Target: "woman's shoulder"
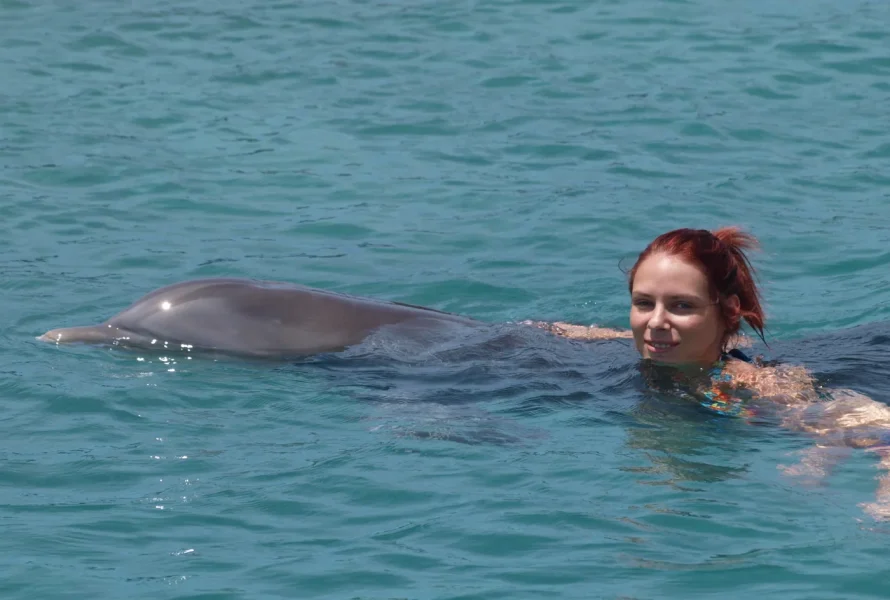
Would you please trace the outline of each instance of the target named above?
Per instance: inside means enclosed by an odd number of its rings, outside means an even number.
[[[735,383],[750,389],[761,396],[772,396],[796,394],[813,388],[813,380],[811,374],[806,368],[798,365],[766,365],[753,361],[746,361],[737,357],[726,362],[725,370],[732,378]]]
[[[759,366],[755,363],[739,359],[733,358],[725,361],[724,371],[731,376],[734,381],[741,383],[753,382],[760,375],[763,369],[768,369],[769,367]]]

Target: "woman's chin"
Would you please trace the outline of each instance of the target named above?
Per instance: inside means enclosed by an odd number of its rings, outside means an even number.
[[[658,365],[673,366],[675,367],[700,365],[701,361],[698,361],[690,357],[676,351],[676,347],[662,351],[652,351],[645,347],[641,353],[642,358],[649,361],[654,364]]]
[[[657,355],[651,355],[646,358],[656,365],[663,365],[676,366],[684,364],[687,361],[679,360],[673,360],[669,357],[665,357]]]
[[[652,364],[656,366],[661,366],[679,369],[692,369],[696,372],[704,368],[708,367],[710,363],[683,356],[665,356],[658,354],[651,354],[642,357],[647,360]]]
[[[677,352],[677,346],[662,350],[655,350],[645,345],[641,354],[645,358],[657,363],[668,364],[675,364],[684,362],[684,357]]]

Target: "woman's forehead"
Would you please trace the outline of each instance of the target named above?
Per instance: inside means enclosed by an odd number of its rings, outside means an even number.
[[[708,291],[708,278],[699,266],[670,255],[659,254],[649,257],[640,264],[635,274],[632,291],[647,294],[676,295],[688,294],[707,295]]]

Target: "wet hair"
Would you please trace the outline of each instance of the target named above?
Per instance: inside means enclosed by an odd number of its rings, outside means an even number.
[[[737,227],[723,227],[713,232],[701,229],[677,229],[660,235],[645,248],[629,273],[629,289],[632,294],[634,278],[639,265],[648,257],[655,254],[666,254],[676,256],[688,262],[702,267],[708,279],[712,297],[719,303],[726,331],[724,337],[723,344],[739,331],[742,318],[764,340],[765,315],[761,305],[760,294],[754,278],[755,272],[744,251],[759,247],[756,238]],[[733,295],[738,295],[740,305],[737,313],[730,308],[727,299]]]

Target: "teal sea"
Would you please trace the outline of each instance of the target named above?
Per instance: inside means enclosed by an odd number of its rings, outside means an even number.
[[[576,0],[370,0],[115,2],[108,0],[0,0],[0,517],[1,598],[388,599],[858,599],[890,596],[890,527],[862,511],[878,485],[875,455],[856,451],[819,485],[805,485],[780,471],[813,443],[800,433],[705,414],[696,407],[654,398],[640,384],[635,352],[625,340],[586,345],[515,325],[524,318],[627,326],[626,269],[652,237],[673,227],[745,226],[763,245],[755,255],[769,316],[766,356],[806,365],[827,385],[843,385],[890,403],[890,3],[882,1]],[[419,345],[381,336],[339,355],[304,362],[268,363],[47,345],[34,339],[49,328],[99,323],[156,286],[215,275],[280,280],[462,313],[491,324],[481,333]]]

